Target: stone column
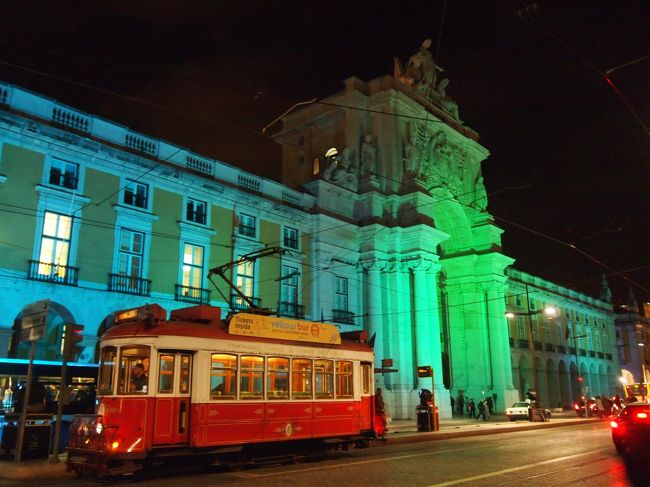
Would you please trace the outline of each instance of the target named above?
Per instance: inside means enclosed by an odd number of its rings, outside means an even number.
[[[367,278],[366,282],[368,299],[367,308],[366,328],[368,332],[368,340],[374,337],[375,367],[380,367],[385,352],[383,336],[384,332],[382,325],[382,309],[383,309],[380,274],[385,269],[385,262],[378,259],[373,259],[360,262],[360,265],[367,274]],[[378,374],[375,378],[378,387],[383,387],[383,378]]]

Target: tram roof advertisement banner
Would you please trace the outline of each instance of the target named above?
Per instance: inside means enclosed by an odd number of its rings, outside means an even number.
[[[228,330],[230,334],[268,338],[302,341],[316,343],[341,344],[340,333],[334,325],[293,319],[287,319],[275,317],[242,313],[238,313],[231,318]]]

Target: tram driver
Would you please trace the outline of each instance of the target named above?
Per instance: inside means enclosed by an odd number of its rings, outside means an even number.
[[[145,369],[143,363],[136,363],[132,369],[132,375],[131,380],[132,388],[137,392],[147,393],[148,378],[145,373]]]

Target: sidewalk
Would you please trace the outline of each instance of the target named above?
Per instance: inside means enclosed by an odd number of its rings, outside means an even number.
[[[389,444],[399,444],[415,442],[441,440],[452,438],[493,434],[536,429],[558,427],[589,423],[604,420],[597,418],[581,419],[572,411],[554,414],[549,423],[522,421],[511,422],[503,415],[496,415],[485,421],[479,421],[465,417],[458,417],[440,420],[440,431],[424,432],[418,432],[416,420],[393,420],[388,426],[387,440]],[[65,465],[66,453],[60,454],[61,462],[57,464],[49,463],[47,459],[33,460],[28,460],[18,463],[8,460],[0,461],[0,478],[18,480],[42,480],[68,477],[73,478],[75,474],[65,471]]]

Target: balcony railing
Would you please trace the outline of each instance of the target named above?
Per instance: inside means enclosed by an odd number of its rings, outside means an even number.
[[[78,282],[78,267],[67,266],[43,262],[33,260],[29,260],[29,265],[28,278],[34,280],[69,285],[76,286]]]
[[[598,358],[602,358],[600,359],[604,358],[604,353],[602,352],[597,352],[597,354]]]
[[[576,348],[574,347],[569,347],[569,353],[572,354],[576,354]]]
[[[549,343],[546,343],[545,346],[545,351],[554,352],[554,349],[553,344]]]
[[[128,294],[133,294],[137,295],[150,296],[151,288],[151,280],[138,277],[119,274],[109,274],[108,290],[110,291]]]
[[[346,310],[342,310],[332,309],[332,321],[337,323],[346,324],[355,324],[355,315],[351,312]]]
[[[305,309],[304,305],[288,302],[280,302],[280,307],[279,311],[280,315],[298,318],[304,318],[305,314],[304,313],[304,309]]]
[[[254,226],[248,226],[240,224],[238,228],[238,231],[239,235],[242,235],[247,237],[254,238],[256,234],[256,227]]]
[[[610,353],[606,353],[605,356],[607,360],[612,360],[612,354]]]
[[[579,355],[582,356],[586,356],[586,350],[580,349],[579,351]]]
[[[526,349],[529,348],[529,343],[527,339],[519,339],[518,342],[518,347],[522,349]]]
[[[510,337],[509,340],[510,347],[514,347],[514,338]]]
[[[193,303],[198,304],[209,304],[210,302],[211,290],[209,289],[197,288],[186,286],[180,284],[176,284],[175,289],[175,300],[178,301]]]
[[[251,308],[249,304],[243,299],[237,295],[231,295],[231,309],[235,311],[240,311],[247,310]],[[249,297],[253,304],[256,308],[260,307],[261,302],[261,298],[255,297]]]
[[[566,351],[566,347],[562,345],[558,345],[556,348],[556,351],[559,353],[565,353]]]
[[[596,355],[594,351],[588,351],[588,355],[591,357],[595,357]]]
[[[535,350],[542,350],[542,343],[539,341],[535,341],[534,344]]]

